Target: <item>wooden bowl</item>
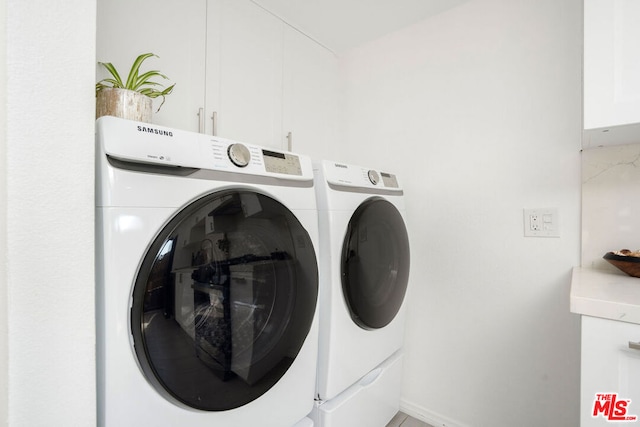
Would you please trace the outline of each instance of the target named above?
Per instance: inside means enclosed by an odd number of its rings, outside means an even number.
[[[631,276],[640,278],[640,257],[632,256],[618,255],[612,252],[608,252],[602,257],[607,261],[614,266],[625,273]]]

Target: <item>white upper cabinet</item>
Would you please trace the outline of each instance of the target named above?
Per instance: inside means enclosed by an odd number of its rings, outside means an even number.
[[[97,61],[112,62],[122,74],[127,74],[135,56],[151,51],[160,57],[147,60],[142,70],[158,69],[177,85],[158,114],[154,113],[153,122],[160,125],[210,134],[245,142],[286,149],[289,133],[301,144],[293,149],[321,146],[336,134],[336,111],[338,80],[337,60],[331,52],[295,30],[278,18],[249,0],[98,0],[97,39]],[[106,73],[99,69],[97,79],[106,78]]]
[[[284,26],[284,76],[283,99],[283,132],[293,151],[300,151],[317,158],[331,158],[336,156],[335,148],[338,135],[338,112],[339,104],[338,59],[333,53],[290,26]]]
[[[167,76],[170,80],[154,79],[159,83],[168,85],[176,83],[173,93],[166,97],[166,101],[159,112],[155,113],[161,102],[161,98],[154,101],[154,123],[181,129],[198,130],[198,109],[204,106],[205,96],[205,56],[207,4],[206,0],[191,0],[187,1],[175,0],[97,0],[97,62],[112,62],[124,80],[128,74],[132,63],[139,54],[153,52],[160,58],[149,58],[142,65],[141,71],[158,70]],[[97,80],[108,76],[107,72],[98,67]]]
[[[220,19],[214,24],[219,30],[220,45],[217,49],[211,43],[208,47],[207,56],[219,53],[219,97],[217,105],[218,127],[217,132],[219,136],[267,146],[281,147],[283,138],[282,131],[283,29],[285,25],[282,21],[250,1],[222,0],[221,5]]]
[[[640,24],[640,2],[636,0],[585,0],[584,9],[584,115],[585,143],[586,147],[614,143],[623,143],[640,142],[640,96]]]

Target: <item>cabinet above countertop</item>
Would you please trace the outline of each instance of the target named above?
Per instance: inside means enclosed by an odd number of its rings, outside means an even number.
[[[601,128],[584,129],[582,136],[582,150],[600,147],[604,147],[618,145],[626,145],[640,143],[640,123],[631,123],[631,124],[612,126]]]
[[[640,3],[635,0],[584,0],[584,30],[583,83],[584,120],[583,149],[592,147],[636,143],[640,142],[640,53],[640,26],[636,25],[640,17]]]
[[[581,267],[574,267],[572,275],[570,298],[570,309],[572,313],[632,323],[640,325],[640,279],[608,271]]]

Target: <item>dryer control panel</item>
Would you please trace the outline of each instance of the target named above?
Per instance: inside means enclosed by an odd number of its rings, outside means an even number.
[[[324,161],[316,167],[323,168],[323,175],[326,181],[332,185],[368,189],[377,189],[398,192],[403,192],[400,186],[397,178],[394,174],[373,169],[331,161]]]

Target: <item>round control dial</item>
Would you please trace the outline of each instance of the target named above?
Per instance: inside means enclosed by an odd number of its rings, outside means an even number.
[[[250,152],[247,147],[242,144],[236,143],[230,145],[228,149],[228,156],[232,163],[239,167],[245,167],[249,164],[251,157]]]
[[[374,170],[369,170],[368,173],[368,177],[370,181],[373,185],[377,185],[380,179],[379,174]]]

